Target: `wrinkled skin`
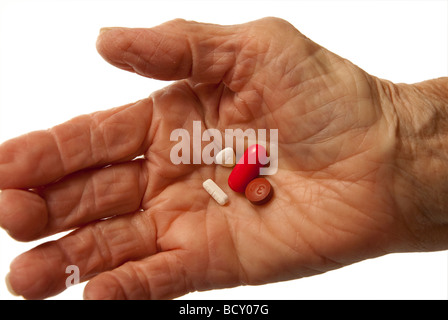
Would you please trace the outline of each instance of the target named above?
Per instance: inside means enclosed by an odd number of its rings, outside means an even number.
[[[395,85],[371,76],[348,61],[330,52],[308,39],[285,21],[269,18],[241,25],[221,26],[176,20],[151,29],[108,29],[100,34],[97,45],[99,53],[112,65],[152,78],[177,81],[146,99],[118,108],[79,117],[48,130],[31,133],[0,145],[0,224],[15,240],[28,241],[71,229],[75,230],[59,240],[46,243],[23,254],[12,262],[8,280],[15,293],[31,299],[47,298],[65,289],[66,266],[79,266],[82,281],[91,279],[85,289],[85,299],[153,299],[174,298],[193,291],[249,284],[254,285],[314,275],[365,259],[397,251],[418,250],[417,237],[410,226],[414,218],[406,217],[400,207],[404,199],[397,167],[397,120],[391,92]],[[275,191],[273,199],[263,206],[255,206],[227,186],[230,169],[213,165],[173,165],[170,160],[170,150],[178,142],[170,140],[170,133],[178,127],[192,131],[193,120],[202,120],[203,128],[278,129],[279,168],[276,174],[268,177]],[[220,207],[202,188],[202,181],[212,178],[229,195],[230,203]]]

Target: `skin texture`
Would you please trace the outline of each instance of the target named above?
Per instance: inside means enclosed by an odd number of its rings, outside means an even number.
[[[446,80],[435,90],[433,84],[397,85],[374,77],[308,39],[287,22],[272,17],[240,25],[222,26],[175,20],[151,29],[110,28],[102,30],[97,43],[98,52],[112,65],[152,78],[177,81],[146,99],[121,107],[78,117],[48,130],[30,133],[0,145],[0,224],[15,240],[28,241],[71,229],[75,230],[59,240],[45,243],[19,256],[12,262],[8,281],[12,290],[28,299],[43,299],[65,290],[66,266],[79,266],[81,281],[89,280],[83,297],[90,299],[172,299],[192,291],[280,281],[318,274],[362,260],[393,252],[443,249],[447,243],[443,204],[434,202],[434,207],[425,206],[420,186],[432,183],[440,177],[419,175],[420,168],[429,165],[420,158],[417,124],[430,123],[432,114],[427,107],[428,118],[410,116],[409,108],[421,101],[420,106],[430,105],[429,91],[434,98],[446,88]],[[270,202],[262,206],[253,206],[245,197],[230,190],[226,182],[231,169],[215,165],[171,164],[170,150],[178,142],[170,140],[170,133],[176,128],[185,128],[192,134],[192,123],[199,120],[203,129],[278,129],[279,170],[268,178],[275,192]],[[202,188],[202,181],[212,178],[230,197],[227,206],[219,206]],[[447,156],[439,151],[440,161]]]

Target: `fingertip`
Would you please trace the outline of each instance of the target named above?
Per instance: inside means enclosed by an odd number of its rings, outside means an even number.
[[[86,300],[102,300],[98,297],[100,297],[97,293],[97,288],[91,285],[92,280],[86,284],[86,285],[83,292],[83,299]]]
[[[122,35],[130,28],[118,27],[102,27],[99,32],[96,43],[96,48],[98,52],[104,60],[113,65],[119,68],[132,72],[134,70],[132,68],[122,61],[120,55],[123,51],[122,46],[125,41],[127,36]]]
[[[0,197],[1,210],[0,211],[0,225],[10,236],[19,241],[29,241],[37,238],[46,225],[48,220],[47,213],[46,203],[40,196],[33,192],[22,190],[7,189],[2,191]]]
[[[65,272],[66,269],[63,260],[57,255],[61,253],[59,248],[52,246],[52,242],[48,242],[20,255],[13,260],[10,265],[10,272],[8,278],[9,283],[14,292],[19,295],[28,300],[43,299],[56,295],[66,289],[66,280],[68,275]]]
[[[5,283],[8,290],[12,295],[16,296],[20,296],[13,288],[11,284],[10,277],[10,273],[8,273],[5,278]]]
[[[100,46],[98,46],[104,39],[108,40],[112,39],[117,38],[120,34],[129,29],[130,28],[120,27],[103,27],[99,29],[99,34],[97,38],[97,48]]]
[[[41,284],[43,277],[39,263],[38,263],[31,268],[29,262],[24,255],[20,255],[13,260],[10,265],[10,271],[6,277],[5,281],[9,291],[16,296],[22,296],[26,299],[37,299],[41,298],[37,293]]]
[[[100,55],[104,57],[102,53],[104,46],[104,41],[107,40],[108,34],[108,33],[117,28],[113,27],[104,27],[100,29],[99,32],[96,43],[97,50],[100,54]]]
[[[88,282],[84,289],[83,296],[83,300],[122,300],[127,298],[120,294],[118,289],[119,287],[110,277],[107,272],[94,278]]]

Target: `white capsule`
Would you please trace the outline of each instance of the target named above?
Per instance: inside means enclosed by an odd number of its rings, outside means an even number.
[[[211,179],[207,179],[207,180],[203,182],[203,187],[212,197],[217,203],[221,205],[225,205],[228,201],[228,197],[226,193],[212,180]]]
[[[235,154],[232,148],[228,147],[218,152],[215,158],[215,163],[226,167],[231,167],[235,166],[236,159],[235,158]]]

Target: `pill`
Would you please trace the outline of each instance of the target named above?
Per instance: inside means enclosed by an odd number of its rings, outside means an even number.
[[[215,163],[216,163],[225,167],[232,167],[234,166],[236,161],[235,158],[235,154],[232,148],[230,147],[226,147],[228,148],[225,148],[219,152],[217,154],[215,158]]]
[[[203,187],[217,203],[221,205],[225,205],[228,201],[228,197],[226,193],[212,180],[211,179],[207,179],[207,180],[203,182]]]
[[[256,144],[249,146],[249,147],[241,158],[237,163],[230,174],[228,179],[228,183],[231,189],[237,192],[244,193],[246,188],[250,181],[257,177],[259,174],[260,168],[264,166],[268,161],[266,153],[266,150],[263,146]]]
[[[245,190],[245,195],[248,200],[252,203],[256,205],[261,205],[267,203],[271,199],[273,192],[271,185],[267,179],[260,177],[251,181],[247,186]]]

